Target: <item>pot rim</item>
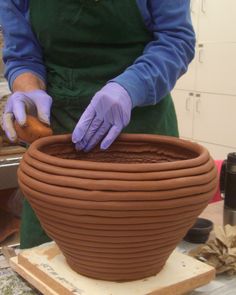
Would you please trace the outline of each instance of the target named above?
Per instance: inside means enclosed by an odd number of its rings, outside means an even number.
[[[113,172],[117,171],[132,172],[145,172],[158,171],[171,170],[196,167],[206,162],[209,158],[209,154],[206,148],[196,143],[184,140],[179,138],[168,136],[148,134],[122,134],[116,139],[119,141],[135,142],[140,141],[148,143],[157,143],[159,142],[172,145],[189,150],[198,154],[197,157],[188,159],[162,163],[131,163],[120,163],[96,162],[87,160],[71,159],[64,159],[49,155],[39,150],[43,147],[51,144],[71,142],[71,134],[56,135],[40,138],[30,145],[28,152],[32,158],[38,159],[42,162],[56,166],[69,168],[102,171],[108,171]]]

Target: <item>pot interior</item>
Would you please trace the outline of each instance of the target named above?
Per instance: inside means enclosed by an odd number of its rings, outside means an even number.
[[[40,148],[40,151],[49,155],[63,159],[76,159],[84,161],[96,162],[115,163],[160,163],[177,161],[191,159],[198,157],[199,153],[196,148],[194,149],[190,149],[189,146],[185,147],[184,144],[180,145],[170,143],[162,142],[123,141],[117,140],[109,149],[104,151],[99,149],[99,146],[87,153],[82,151],[76,151],[74,146],[71,142],[59,143],[51,144]]]

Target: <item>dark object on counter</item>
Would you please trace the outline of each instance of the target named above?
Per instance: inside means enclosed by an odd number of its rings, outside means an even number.
[[[197,219],[194,225],[190,229],[187,233],[184,238],[185,241],[192,243],[204,243],[208,240],[210,232],[211,232],[213,228],[213,224],[210,220],[202,218],[197,218]]]
[[[236,153],[229,153],[226,160],[223,163],[220,175],[220,188],[221,192],[224,196],[224,225],[228,224],[233,225],[231,226],[236,225]]]

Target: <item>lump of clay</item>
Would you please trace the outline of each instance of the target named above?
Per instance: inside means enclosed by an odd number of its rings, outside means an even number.
[[[25,126],[20,126],[17,121],[14,122],[14,126],[19,140],[27,143],[31,143],[37,139],[48,136],[52,135],[53,133],[52,129],[48,127],[48,126],[44,124],[35,117],[33,116],[27,115],[26,124]]]

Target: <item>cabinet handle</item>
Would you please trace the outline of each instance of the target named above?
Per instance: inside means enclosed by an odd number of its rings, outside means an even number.
[[[201,99],[200,98],[196,100],[196,112],[199,113],[200,113],[200,107]]]
[[[199,61],[200,63],[204,63],[204,49],[200,49],[199,52]]]
[[[201,5],[201,9],[202,13],[204,13],[205,15],[206,11],[206,0],[202,0]]]
[[[190,106],[191,98],[189,96],[186,100],[185,105],[186,112],[187,110],[189,113],[190,109]]]

